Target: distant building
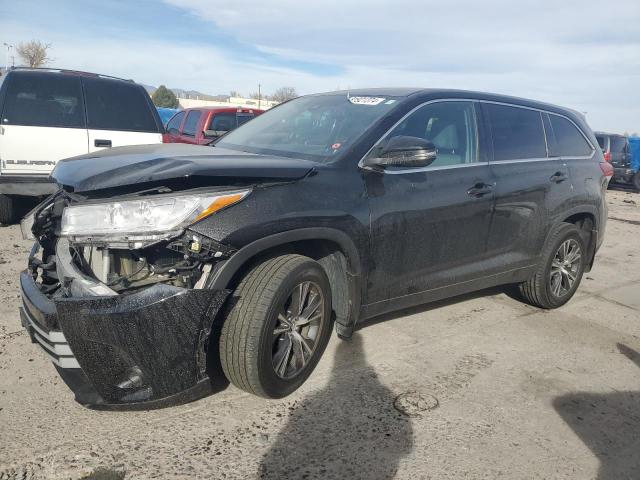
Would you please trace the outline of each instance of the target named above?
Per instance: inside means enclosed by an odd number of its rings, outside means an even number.
[[[213,107],[232,107],[236,106],[242,108],[253,108],[266,110],[275,106],[279,103],[278,102],[262,99],[261,100],[237,97],[230,97],[228,101],[203,100],[190,98],[182,98],[178,97],[179,104],[181,108]]]

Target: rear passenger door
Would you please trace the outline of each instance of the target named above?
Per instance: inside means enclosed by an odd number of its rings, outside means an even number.
[[[593,199],[599,197],[601,187],[599,171],[594,162],[589,161],[594,155],[597,147],[590,142],[574,122],[563,116],[550,113],[548,115],[550,127],[547,132],[551,155],[560,158],[561,162],[568,167],[571,183],[571,192],[570,200],[573,205],[593,203]],[[561,221],[562,218],[556,220]]]
[[[493,150],[490,166],[496,180],[495,197],[495,209],[488,241],[488,253],[494,258],[493,273],[528,266],[535,262],[544,242],[550,220],[559,211],[564,200],[570,196],[571,187],[567,168],[558,157],[549,156],[545,133],[546,121],[544,112],[520,106],[486,102],[482,105],[487,122],[490,126]]]
[[[99,78],[85,77],[83,81],[86,100],[86,105],[89,148],[91,152],[106,148],[129,145],[149,144],[162,143],[162,130],[157,119],[157,113],[151,103],[146,92],[138,85],[131,82]]]
[[[200,123],[200,119],[202,112],[198,110],[192,110],[187,113],[186,118],[183,124],[181,135],[179,140],[181,143],[196,144],[198,143],[197,137],[198,131],[198,126]]]
[[[48,174],[58,160],[87,153],[87,132],[85,122],[81,83],[79,77],[57,73],[13,71],[7,80],[5,100],[2,111],[0,127],[0,152],[1,170],[3,174]]]

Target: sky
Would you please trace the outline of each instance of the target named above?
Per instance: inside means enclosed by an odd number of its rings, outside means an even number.
[[[95,72],[127,78],[149,85],[197,90],[209,94],[228,94],[232,89],[247,95],[258,90],[258,83],[267,94],[282,86],[294,86],[300,94],[351,88],[397,86],[455,88],[508,94],[559,104],[585,113],[590,124],[596,130],[640,133],[640,0],[611,0],[607,2],[588,0],[451,0],[447,2],[427,0],[325,0],[321,2],[310,0],[129,0],[0,0],[0,43],[14,44],[35,38],[51,45],[51,66]],[[6,48],[0,45],[0,65],[6,62]]]

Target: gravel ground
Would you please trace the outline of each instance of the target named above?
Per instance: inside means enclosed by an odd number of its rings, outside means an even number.
[[[364,326],[349,343],[333,338],[315,373],[299,391],[284,400],[265,401],[230,387],[215,395],[184,406],[146,412],[97,412],[79,406],[46,357],[19,327],[17,273],[24,267],[29,244],[21,239],[17,226],[0,229],[0,479],[245,478],[399,478],[416,479],[505,478],[640,479],[640,209],[640,194],[609,190],[610,219],[606,238],[593,271],[586,275],[576,297],[566,306],[551,313],[527,306],[496,289],[390,315]]]

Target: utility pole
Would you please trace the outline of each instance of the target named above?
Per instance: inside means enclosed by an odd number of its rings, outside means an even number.
[[[261,107],[261,84],[258,84],[258,109],[262,108]]]
[[[5,69],[7,72],[9,69],[9,65],[10,51],[14,46],[11,44],[4,42],[3,41],[3,45],[7,48],[6,58]],[[13,57],[10,58],[13,60]]]

